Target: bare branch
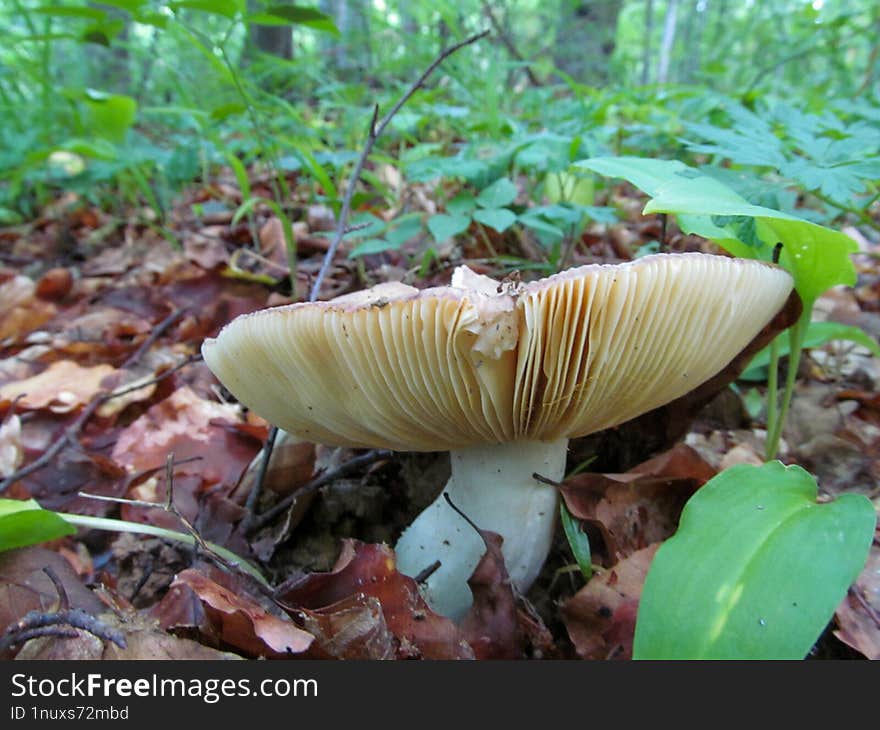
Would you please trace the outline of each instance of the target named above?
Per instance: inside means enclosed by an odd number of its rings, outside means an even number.
[[[442,51],[430,65],[408,89],[387,114],[377,123],[379,111],[378,105],[374,106],[373,114],[369,124],[367,138],[348,183],[332,240],[310,291],[309,301],[316,301],[319,295],[322,283],[330,267],[347,228],[355,189],[366,161],[369,156],[376,141],[397,113],[416,91],[421,88],[432,73],[444,60],[462,48],[474,43],[487,35],[490,31],[484,31]]]

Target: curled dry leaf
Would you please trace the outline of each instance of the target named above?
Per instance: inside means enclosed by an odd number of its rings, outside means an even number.
[[[216,583],[195,570],[189,568],[178,575],[171,587],[185,586],[193,591],[201,603],[214,635],[223,643],[254,657],[283,658],[306,652],[314,641],[314,636],[296,626],[289,618],[282,618],[269,613],[257,603],[244,596]]]
[[[658,547],[658,543],[636,552],[610,569],[595,577],[563,605],[563,616],[568,633],[579,656],[584,659],[631,659],[636,615],[642,588],[651,562]]]
[[[376,599],[381,607],[385,623],[397,642],[396,653],[397,658],[455,659],[460,658],[473,658],[473,652],[456,625],[449,619],[435,614],[420,595],[417,583],[397,570],[393,551],[387,545],[362,543],[351,539],[344,541],[341,553],[333,570],[326,573],[315,573],[290,581],[277,590],[278,599],[293,609],[304,609],[315,612],[320,611],[325,618],[334,613],[334,603],[350,611],[354,599],[355,605],[366,606],[369,598]],[[341,632],[348,624],[337,616],[334,624]],[[350,620],[362,620],[364,613],[351,612],[347,615]]]
[[[349,660],[356,659],[385,660],[394,659],[398,652],[398,642],[387,626],[381,605],[375,597],[357,594],[325,608],[314,610],[301,609],[304,627],[317,638],[315,655]]]
[[[880,659],[880,530],[878,529],[865,566],[855,583],[836,610],[837,629],[834,633],[836,637],[868,658],[875,660]]]
[[[675,532],[681,510],[692,494],[715,474],[715,470],[692,448],[680,443],[670,450],[641,464],[624,474],[581,474],[564,481],[562,494],[570,513],[594,526],[601,535],[610,561],[614,563],[653,543],[663,541]]]
[[[70,360],[61,360],[50,365],[47,369],[36,375],[21,381],[7,383],[0,388],[0,403],[11,402],[17,398],[17,407],[30,410],[47,409],[55,413],[67,413],[88,403],[97,394],[105,389],[108,377],[118,372],[112,365],[103,364],[91,367],[83,367]]]
[[[514,659],[523,657],[523,634],[520,628],[516,597],[513,590],[501,550],[503,539],[500,535],[488,531],[478,530],[486,546],[486,552],[480,560],[468,582],[474,598],[472,606],[462,621],[460,626],[477,659]]]

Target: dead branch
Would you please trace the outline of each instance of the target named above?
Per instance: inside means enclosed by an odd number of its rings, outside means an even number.
[[[44,636],[51,636],[63,638],[75,638],[78,632],[70,629],[78,629],[88,632],[105,641],[110,641],[123,649],[128,645],[122,632],[106,624],[100,619],[81,609],[76,608],[53,612],[30,611],[23,617],[9,626],[0,639],[0,653],[14,646],[25,643],[29,639]]]
[[[407,90],[384,117],[378,122],[379,106],[375,105],[370,122],[366,141],[348,182],[333,237],[310,291],[309,301],[317,300],[324,279],[330,267],[347,228],[355,189],[365,163],[376,141],[397,113],[416,91],[421,88],[436,68],[447,58],[462,48],[474,43],[487,35],[490,31],[484,31],[442,51],[422,74]]]

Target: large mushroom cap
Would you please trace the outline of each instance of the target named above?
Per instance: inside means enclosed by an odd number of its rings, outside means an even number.
[[[549,440],[581,436],[617,425],[684,395],[722,370],[780,310],[792,290],[792,279],[784,270],[762,262],[702,254],[661,254],[618,265],[585,265],[521,287],[502,285],[461,266],[449,287],[420,290],[400,284],[386,284],[326,302],[298,303],[237,317],[202,348],[209,368],[240,401],[277,426],[315,442],[352,447],[381,447],[405,451],[437,451],[516,440]]]

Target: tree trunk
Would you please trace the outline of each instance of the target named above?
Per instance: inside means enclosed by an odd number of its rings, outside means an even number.
[[[672,52],[675,41],[677,17],[678,0],[669,0],[666,14],[664,22],[664,27],[659,59],[657,81],[661,84],[667,83]]]
[[[255,51],[260,52],[289,60],[293,59],[292,29],[289,25],[277,26],[270,26],[255,24],[249,24],[248,40],[249,50],[248,57],[253,57]],[[251,12],[261,9],[255,0],[248,0],[248,7]],[[295,4],[289,0],[282,0],[277,4]]]
[[[609,77],[609,62],[615,48],[618,17],[622,6],[622,0],[561,0],[559,23],[556,33],[555,63],[558,69],[573,77],[578,82],[599,86],[607,82]]]
[[[641,81],[642,85],[647,85],[650,81],[651,59],[651,46],[654,29],[654,15],[653,0],[646,0],[645,9],[645,28],[643,44],[643,52]]]
[[[334,39],[327,37],[322,38],[321,46],[339,77],[348,80],[362,79],[372,64],[372,53],[369,28],[368,3],[364,0],[321,0],[320,10],[332,16],[340,33],[340,38]]]

